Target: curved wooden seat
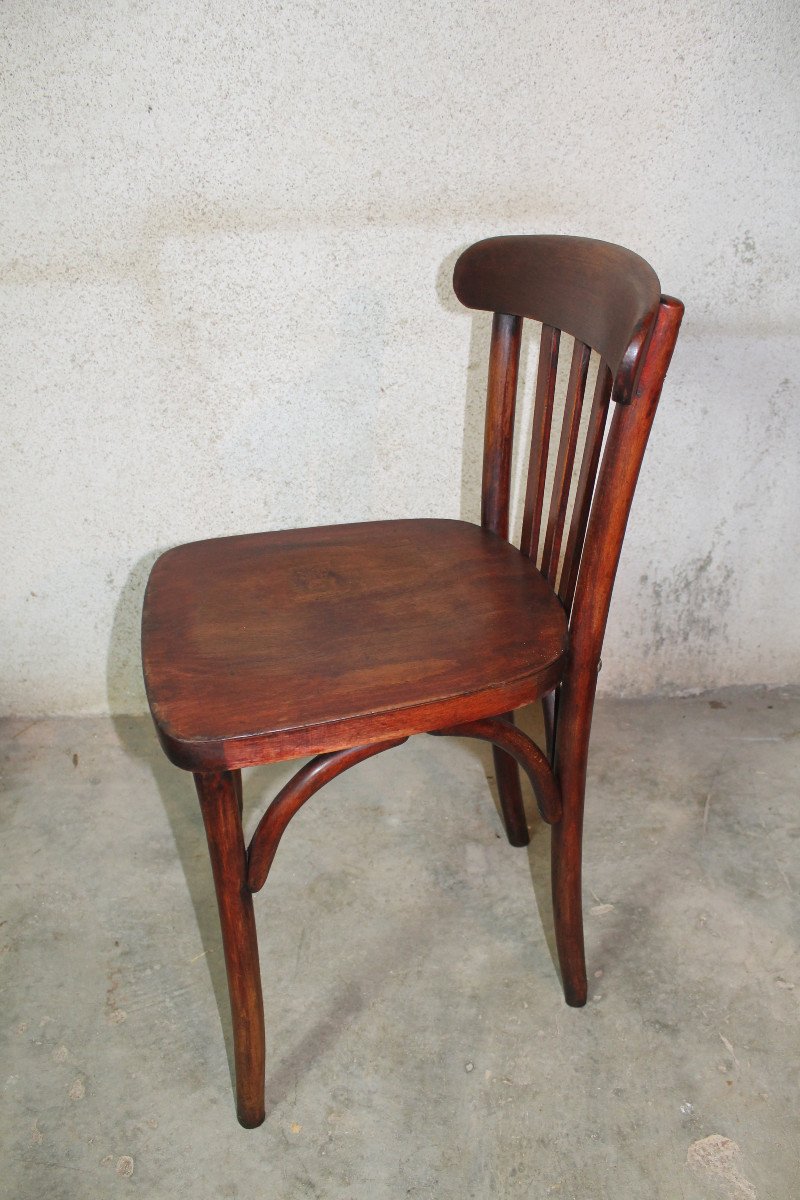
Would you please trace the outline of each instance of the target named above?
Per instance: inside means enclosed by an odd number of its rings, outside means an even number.
[[[147,693],[161,741],[173,763],[190,770],[228,769],[386,740],[496,714],[536,699],[557,684],[568,636],[565,612],[554,591],[527,557],[492,533],[465,522],[446,520],[398,520],[286,531],[207,540],[169,550],[155,564],[147,590],[143,621],[143,655]]]

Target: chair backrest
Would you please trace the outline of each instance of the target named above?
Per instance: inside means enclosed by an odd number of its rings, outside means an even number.
[[[683,313],[681,302],[662,295],[656,273],[642,258],[627,249],[601,241],[563,236],[508,236],[477,242],[460,256],[454,270],[454,291],[464,305],[494,313],[490,355],[483,470],[482,522],[485,527],[508,539],[513,434],[523,318],[530,318],[542,324],[520,549],[537,564],[559,595],[571,619],[571,673],[596,670],[624,532],[645,447]],[[559,348],[562,332],[574,339],[560,431],[552,429]],[[600,357],[582,448],[577,451],[591,351]],[[548,503],[545,494],[551,443],[557,446]],[[604,449],[606,422],[613,401],[615,410]]]

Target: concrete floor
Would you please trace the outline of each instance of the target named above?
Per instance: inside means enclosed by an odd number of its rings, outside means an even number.
[[[798,1059],[800,836],[800,689],[724,691],[687,700],[601,703],[597,710],[589,792],[585,891],[591,1001],[583,1011],[564,1006],[552,957],[546,831],[537,823],[529,853],[506,845],[486,780],[491,756],[475,744],[423,737],[355,769],[313,799],[290,826],[258,906],[268,1028],[268,1121],[256,1132],[239,1128],[232,1103],[227,998],[210,870],[191,779],[165,762],[146,720],[8,720],[2,727],[4,802],[1,1008],[4,1034],[1,1196],[80,1200],[118,1196],[220,1198],[507,1198],[780,1200],[800,1195]],[[247,774],[246,815],[249,829],[287,771],[270,767]]]

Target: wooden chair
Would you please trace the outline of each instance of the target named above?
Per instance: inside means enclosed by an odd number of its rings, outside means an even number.
[[[462,254],[455,267],[454,290],[465,306],[493,312],[484,450],[481,527],[455,520],[404,520],[333,526],[212,539],[172,548],[156,561],[146,591],[143,619],[144,674],[151,711],[164,751],[175,765],[193,772],[205,825],[219,907],[232,1011],[239,1121],[249,1128],[263,1121],[265,1049],[262,998],[252,896],[264,885],[283,832],[296,811],[329,780],[365,759],[423,732],[471,737],[493,742],[499,794],[508,838],[516,846],[529,842],[520,791],[519,766],[531,780],[541,816],[552,827],[552,881],[556,940],[567,1004],[583,1005],[587,994],[581,907],[581,835],[588,746],[596,680],[612,587],[640,465],[683,313],[681,302],[662,295],[656,274],[642,258],[616,245],[568,236],[510,236],[480,241]],[[520,551],[508,542],[511,453],[523,317],[543,323]],[[312,755],[267,809],[247,846],[242,831],[241,767]],[[548,745],[546,754],[514,724],[513,710],[541,699],[544,703]],[[574,337],[561,430],[552,429],[560,332]],[[578,439],[591,350],[601,356],[583,439]],[[548,507],[544,493],[551,432],[557,447]]]

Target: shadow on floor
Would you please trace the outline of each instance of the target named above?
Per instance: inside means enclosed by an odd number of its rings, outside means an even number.
[[[146,582],[153,564],[160,554],[159,549],[136,563],[120,595],[112,628],[107,665],[107,687],[112,720],[121,745],[131,758],[145,764],[152,774],[168,819],[191,899],[204,952],[204,959],[214,992],[224,1038],[232,1084],[234,1080],[233,1042],[225,967],[212,876],[207,856],[198,854],[205,844],[205,835],[191,775],[173,766],[164,755],[150,720],[119,713],[120,705],[131,704],[130,697],[140,695],[140,708],[145,702],[138,648],[139,639],[133,625],[138,626]]]

